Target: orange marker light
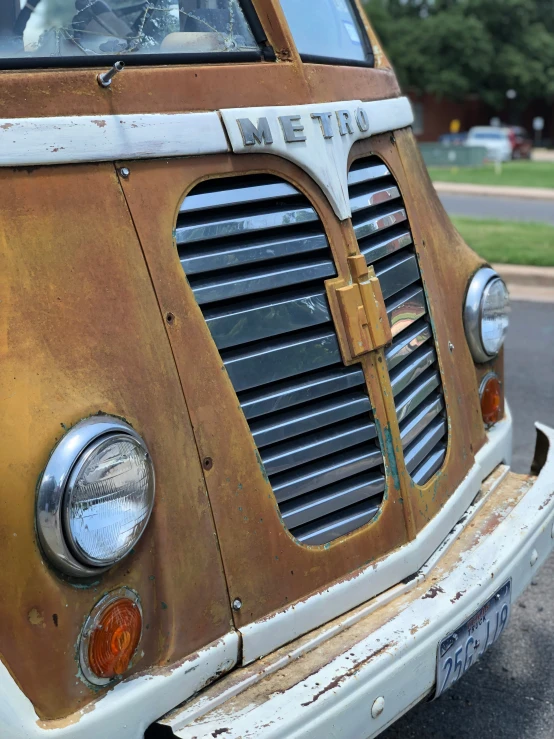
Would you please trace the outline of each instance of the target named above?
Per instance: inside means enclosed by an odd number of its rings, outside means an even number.
[[[483,380],[481,384],[480,391],[481,407],[483,420],[486,426],[490,426],[496,423],[500,420],[502,407],[502,391],[500,382],[498,376],[493,373],[489,373]]]
[[[91,671],[99,678],[110,679],[123,674],[127,669],[140,640],[142,628],[142,618],[141,613],[136,603],[127,598],[119,598],[112,602],[96,616],[95,623],[90,632],[88,647],[88,663]]]

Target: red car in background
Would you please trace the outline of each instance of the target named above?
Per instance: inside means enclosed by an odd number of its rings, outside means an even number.
[[[512,146],[512,159],[530,159],[533,143],[527,131],[523,127],[517,126],[509,126],[509,135]]]

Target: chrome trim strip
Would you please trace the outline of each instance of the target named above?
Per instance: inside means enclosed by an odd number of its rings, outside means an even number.
[[[193,113],[110,115],[0,119],[0,166],[8,167],[15,166],[48,165],[133,159],[201,155],[228,152],[228,146],[220,118],[216,112]]]

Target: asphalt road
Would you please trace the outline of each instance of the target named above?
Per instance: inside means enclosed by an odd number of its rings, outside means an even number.
[[[512,220],[542,222],[554,224],[554,205],[553,201],[510,198],[503,198],[488,196],[479,196],[451,194],[442,193],[439,197],[450,216],[467,216],[475,218],[490,218],[502,220],[508,219]]]
[[[497,644],[455,686],[436,702],[420,704],[380,736],[386,739],[554,739],[554,554],[538,574],[532,585],[514,607],[508,628]],[[534,449],[534,420],[554,425],[554,304],[523,302],[514,302],[512,308],[511,328],[506,345],[506,390],[514,418],[514,469],[519,472],[528,472]]]

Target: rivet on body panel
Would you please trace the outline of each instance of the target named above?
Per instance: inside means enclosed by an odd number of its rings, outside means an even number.
[[[534,549],[531,554],[530,563],[531,567],[535,565],[537,561],[539,556],[537,551],[538,550]]]
[[[374,702],[371,710],[371,714],[374,719],[378,718],[384,711],[385,703],[384,697],[378,697]]]
[[[122,178],[126,179],[129,177],[130,173],[130,172],[129,168],[125,167],[121,167],[119,170],[119,173]]]
[[[236,611],[240,611],[242,607],[242,601],[238,598],[237,598],[233,601],[232,606],[233,610]]]

